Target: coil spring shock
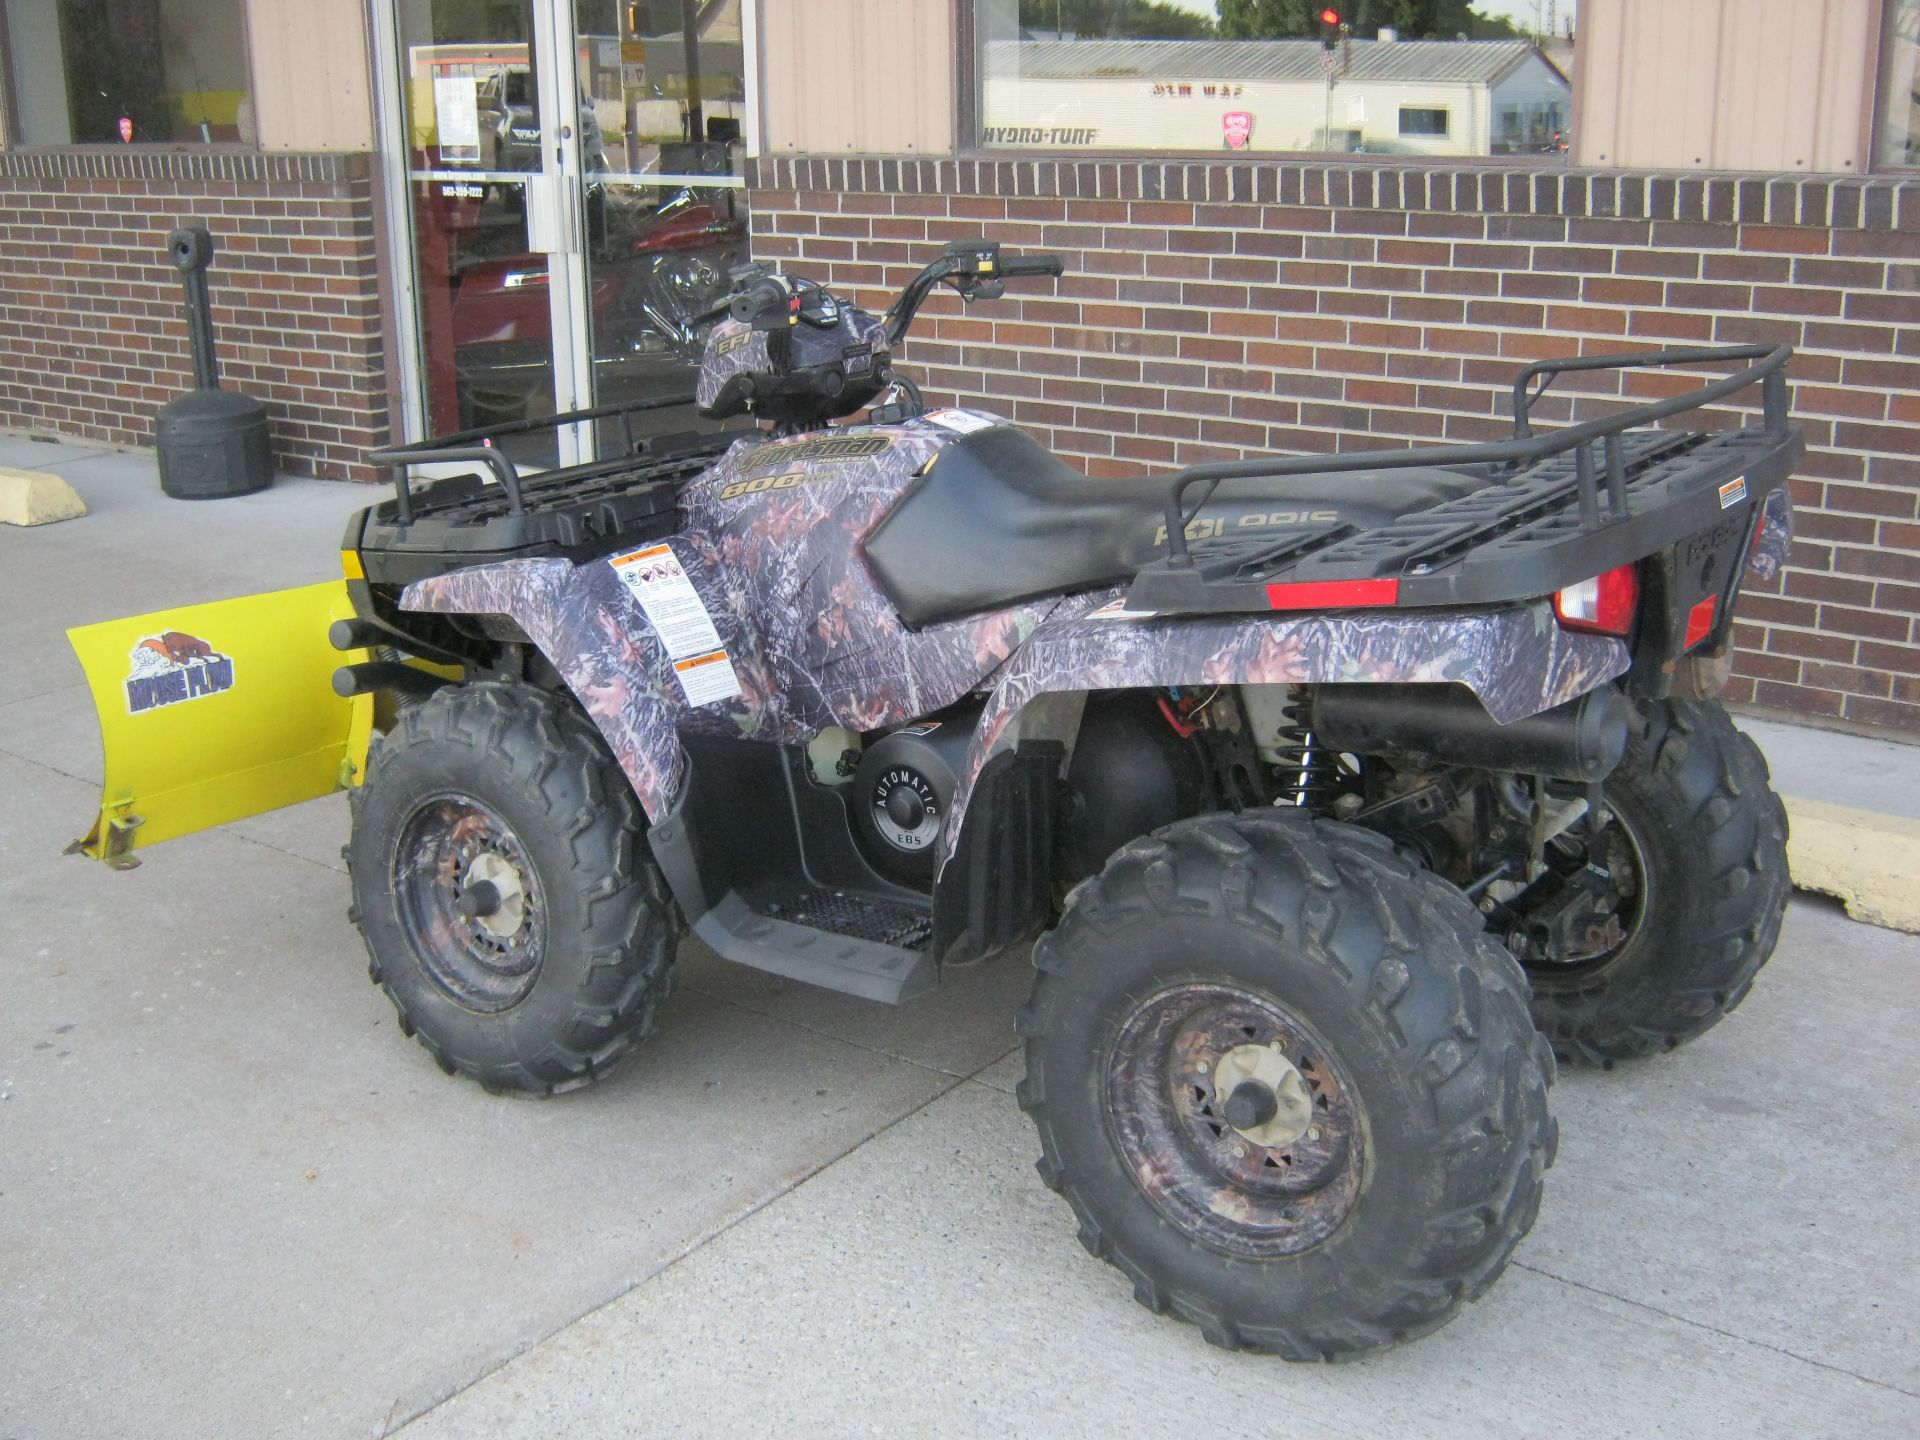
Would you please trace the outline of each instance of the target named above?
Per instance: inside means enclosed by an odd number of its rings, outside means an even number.
[[[1311,695],[1307,686],[1291,686],[1282,711],[1282,723],[1275,738],[1274,789],[1277,803],[1312,809],[1328,809],[1338,789],[1342,771],[1338,756],[1328,752],[1317,742],[1311,727]]]

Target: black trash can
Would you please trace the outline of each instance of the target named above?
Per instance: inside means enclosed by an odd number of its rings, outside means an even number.
[[[186,393],[162,406],[154,419],[161,488],[169,496],[188,499],[217,498],[258,491],[272,483],[273,467],[267,414],[260,402],[234,391],[206,389]]]
[[[162,491],[175,498],[194,499],[218,498],[255,492],[272,484],[273,468],[268,419],[264,405],[256,399],[220,388],[206,273],[214,252],[213,237],[203,225],[179,228],[169,237],[169,260],[181,272],[186,295],[187,315],[198,388],[162,405],[155,416],[155,437]]]

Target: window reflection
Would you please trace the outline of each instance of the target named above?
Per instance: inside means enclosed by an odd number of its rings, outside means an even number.
[[[1920,166],[1920,0],[1891,0],[1887,39],[1881,74],[1882,112],[1877,160],[1881,165]]]
[[[28,144],[191,144],[254,141],[240,0],[7,0],[3,7],[12,64],[11,91],[22,140]]]
[[[1327,152],[1443,157],[1568,153],[1572,34],[1524,28],[1512,0],[1410,0],[1387,7],[1366,4],[1330,7],[1259,0],[975,0],[980,50],[980,142],[988,148],[1036,150]]]

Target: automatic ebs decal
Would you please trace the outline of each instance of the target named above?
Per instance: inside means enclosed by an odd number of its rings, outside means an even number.
[[[234,687],[233,658],[216,652],[205,640],[175,630],[142,639],[131,651],[131,670],[125,686],[128,710],[133,715],[222,692]]]

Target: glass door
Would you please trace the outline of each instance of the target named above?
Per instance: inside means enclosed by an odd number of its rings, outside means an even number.
[[[585,236],[586,360],[595,404],[659,403],[691,393],[706,328],[694,319],[726,292],[728,271],[747,259],[748,238],[742,161],[747,99],[742,0],[574,0],[575,49],[582,110],[579,171]],[[669,406],[634,424],[636,434],[690,428],[696,419],[685,406]]]
[[[699,423],[689,407],[667,403],[691,394],[704,328],[693,319],[724,290],[727,270],[745,259],[747,235],[741,162],[746,96],[740,0],[399,0],[389,33],[376,37],[394,101],[383,127],[388,164],[405,175],[405,237],[414,264],[401,308],[420,360],[417,384],[409,385],[411,438],[538,418],[590,406],[643,401],[659,405],[634,432],[688,429]],[[594,453],[593,426],[501,438],[502,447],[524,464],[570,463]]]
[[[567,249],[557,158],[543,142],[543,62],[549,43],[538,32],[534,0],[484,5],[467,0],[402,0],[397,9],[397,70],[413,266],[412,315],[420,360],[419,428],[429,436],[553,414],[572,405],[571,378],[556,361],[572,354],[573,311],[554,260]],[[518,460],[549,465],[559,458],[554,435],[543,431],[508,447]]]

